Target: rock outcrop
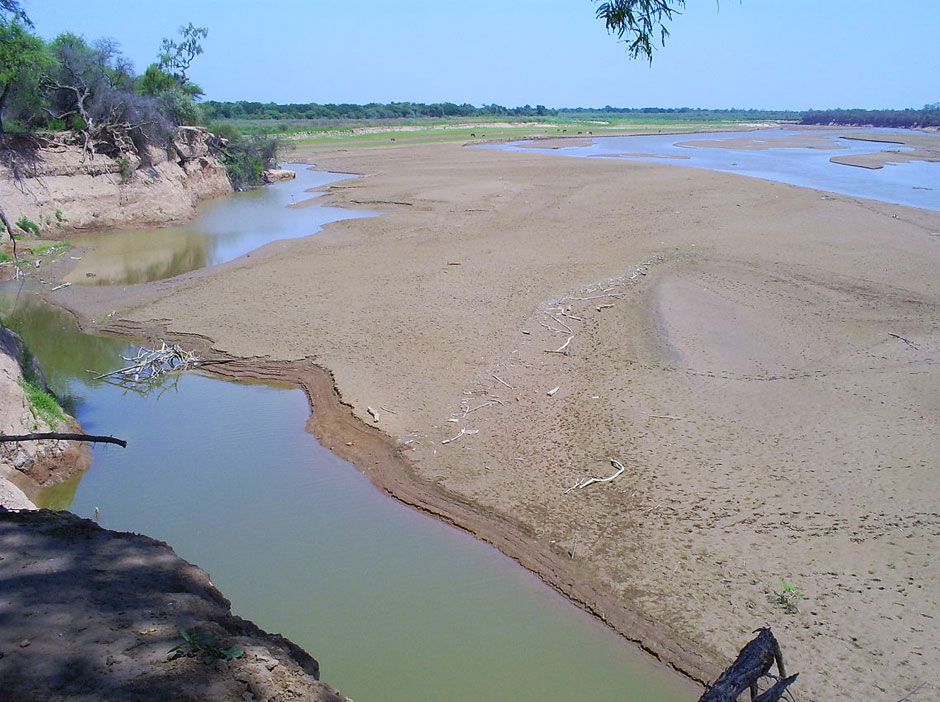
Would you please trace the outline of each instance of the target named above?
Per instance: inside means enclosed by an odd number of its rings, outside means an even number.
[[[157,225],[191,218],[199,201],[233,192],[224,166],[211,152],[210,145],[215,137],[201,127],[178,127],[168,145],[135,146],[130,140],[85,144],[82,138],[64,133],[15,135],[0,135],[0,200],[11,224],[24,218],[35,225],[45,238],[59,238],[77,232],[106,228]]]
[[[141,535],[109,531],[69,513],[48,511],[10,512],[0,508],[0,600],[3,604],[3,626],[0,630],[0,699],[56,702],[68,700],[200,701],[223,702],[263,701],[348,702],[346,698],[319,681],[319,663],[295,644],[231,613],[230,602],[213,586],[207,573],[178,557],[168,545]],[[235,646],[245,653],[231,660],[220,659],[207,648],[192,650],[184,646],[178,656],[167,655],[182,640],[180,631],[203,632],[217,650]]]
[[[296,178],[296,172],[288,169],[279,169],[272,168],[263,171],[261,175],[264,183],[273,183],[283,181],[292,180]]]

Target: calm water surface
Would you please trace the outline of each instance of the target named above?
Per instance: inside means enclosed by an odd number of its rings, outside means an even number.
[[[21,327],[58,393],[71,396],[73,409],[88,433],[113,434],[128,440],[129,448],[95,447],[92,467],[85,475],[45,492],[44,503],[91,518],[97,505],[103,527],[140,532],[168,542],[184,558],[200,565],[233,603],[233,610],[268,630],[281,632],[314,654],[321,663],[324,679],[359,702],[434,700],[564,700],[676,702],[697,699],[697,690],[652,665],[611,632],[567,603],[509,559],[467,535],[402,506],[376,490],[362,474],[318,444],[303,428],[310,412],[302,391],[258,384],[234,383],[190,373],[154,392],[140,395],[93,379],[88,370],[113,369],[129,345],[123,340],[80,334],[70,317],[23,292],[13,309],[13,290],[0,298],[0,312]]]
[[[320,194],[308,191],[355,176],[310,170],[310,165],[286,163],[285,167],[296,172],[297,178],[202,203],[199,207],[197,217],[187,223],[159,228],[119,230],[83,236],[78,243],[91,247],[64,280],[75,283],[96,285],[138,283],[164,279],[197,269],[229,261],[274,241],[301,237],[316,233],[327,223],[348,219],[375,216],[373,212],[357,211],[325,206],[316,201]]]
[[[786,129],[770,129],[756,131],[689,134],[593,137],[593,145],[567,147],[548,151],[555,155],[649,161],[687,167],[694,167],[761,178],[853,196],[940,211],[940,163],[916,162],[886,165],[880,169],[859,168],[829,162],[830,157],[893,150],[910,150],[894,144],[862,141],[840,138],[837,133]],[[708,145],[680,146],[684,142],[713,143],[730,139],[771,139],[807,137],[811,134],[820,136],[838,149],[776,148],[760,150],[735,149]],[[531,151],[523,146],[528,142],[518,142],[498,148]],[[903,133],[907,130],[861,129],[857,132]],[[940,135],[935,135],[936,143],[940,149]],[[847,128],[839,133],[852,133]]]

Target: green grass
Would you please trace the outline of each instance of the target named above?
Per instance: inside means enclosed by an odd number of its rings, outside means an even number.
[[[384,143],[410,143],[414,144],[481,139],[523,139],[527,137],[560,135],[571,136],[593,132],[593,136],[629,133],[647,133],[655,131],[684,132],[736,129],[768,118],[764,115],[750,115],[745,112],[735,114],[664,112],[644,114],[595,111],[568,111],[563,114],[537,117],[502,116],[342,120],[308,119],[231,119],[217,121],[214,126],[236,129],[243,134],[278,134],[302,146],[319,145],[326,147],[375,146]]]
[[[69,249],[74,244],[69,240],[64,240],[64,241],[51,244],[46,244],[35,247],[32,251],[33,253],[38,254],[48,252],[54,252],[56,251],[63,252]]]
[[[641,120],[621,118],[607,120],[561,120],[557,118],[544,118],[540,121],[495,119],[488,120],[452,121],[420,124],[418,120],[388,121],[382,124],[370,123],[352,125],[348,122],[330,127],[317,126],[313,129],[301,131],[300,119],[294,121],[297,131],[287,131],[286,143],[307,151],[321,149],[371,147],[396,144],[422,144],[479,140],[498,141],[557,136],[608,136],[621,134],[676,133],[741,129],[742,122],[718,121]],[[256,120],[271,125],[272,121]]]
[[[54,430],[59,424],[65,420],[65,415],[63,410],[52,395],[44,391],[37,385],[24,379],[21,384],[35,418],[41,419]]]
[[[4,263],[9,262],[13,260],[12,257],[4,252],[0,251],[0,263]]]

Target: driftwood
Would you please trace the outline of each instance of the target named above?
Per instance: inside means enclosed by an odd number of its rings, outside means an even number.
[[[889,336],[896,338],[904,342],[915,349],[919,348],[919,345],[911,340],[897,333],[889,332]]]
[[[611,465],[616,468],[616,471],[608,477],[600,478],[593,477],[582,480],[565,490],[565,495],[575,489],[581,489],[593,484],[603,482],[609,482],[620,476],[625,470],[625,466],[619,461],[610,457],[610,460]]]
[[[516,389],[511,385],[494,374],[494,375],[491,376],[500,383],[505,386],[511,390],[512,390]]]
[[[141,347],[134,357],[121,357],[132,364],[116,370],[96,375],[95,380],[114,379],[120,384],[133,385],[154,383],[161,377],[172,372],[179,372],[192,369],[211,363],[225,362],[225,359],[218,361],[201,361],[194,352],[182,350],[181,345],[162,342],[160,349],[149,349]]]
[[[575,335],[571,335],[562,346],[557,349],[553,350],[547,349],[544,351],[547,353],[556,353],[565,355],[569,355],[571,353],[566,350],[568,346],[573,339]]]
[[[0,442],[18,442],[40,440],[66,440],[96,443],[104,443],[115,444],[123,447],[127,447],[127,441],[109,436],[99,436],[83,434],[69,433],[32,433],[24,435],[0,435]]]
[[[744,690],[749,690],[752,702],[775,702],[780,699],[786,690],[797,678],[798,674],[786,677],[781,648],[768,626],[757,630],[758,634],[755,638],[743,647],[732,665],[723,672],[711,687],[699,700],[699,702],[735,702]],[[780,678],[771,688],[759,695],[757,684],[760,677],[767,675],[774,663],[776,663]]]
[[[469,430],[463,427],[458,434],[450,438],[441,441],[441,445],[446,445],[459,439],[465,435],[471,435],[479,433],[479,430]]]

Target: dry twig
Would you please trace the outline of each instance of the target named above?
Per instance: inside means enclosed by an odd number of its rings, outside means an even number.
[[[546,353],[557,353],[565,355],[570,355],[568,351],[566,350],[568,346],[573,339],[575,335],[571,335],[562,346],[557,349],[553,350],[545,350]]]
[[[601,478],[594,477],[588,478],[577,483],[566,490],[565,491],[565,495],[575,489],[582,489],[595,483],[604,482],[609,482],[615,479],[625,471],[625,466],[617,460],[613,458],[609,458],[611,465],[617,469],[614,473],[607,477]]]

